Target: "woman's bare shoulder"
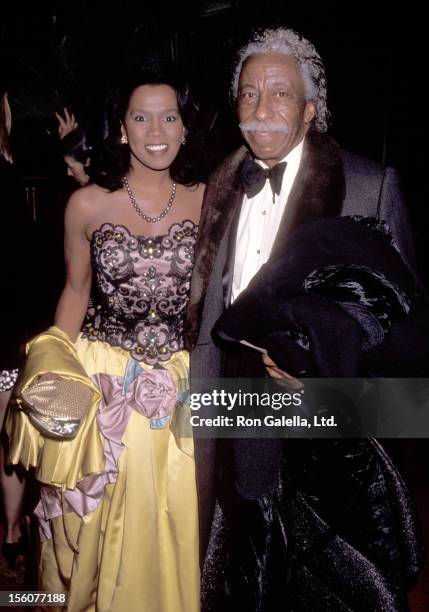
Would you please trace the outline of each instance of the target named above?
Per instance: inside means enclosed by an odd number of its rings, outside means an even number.
[[[69,199],[68,205],[74,208],[78,208],[82,210],[89,207],[93,209],[103,203],[105,199],[112,195],[109,191],[95,184],[91,184],[76,190]]]
[[[98,185],[93,184],[83,187],[75,191],[70,198],[67,205],[65,217],[66,225],[71,224],[80,226],[85,232],[93,224],[94,220],[98,218],[102,209],[106,204],[106,200],[112,197],[111,193]]]

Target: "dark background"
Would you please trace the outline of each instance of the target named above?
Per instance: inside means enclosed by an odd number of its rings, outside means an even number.
[[[78,0],[63,2],[48,0],[26,3],[17,0],[2,8],[0,27],[0,64],[7,73],[14,121],[12,133],[17,162],[25,177],[28,204],[34,214],[34,230],[37,237],[36,253],[26,253],[24,245],[17,245],[24,266],[26,256],[38,258],[41,290],[37,296],[28,296],[29,306],[44,311],[46,324],[52,320],[53,309],[63,283],[62,220],[67,195],[76,187],[65,175],[65,168],[58,150],[57,127],[54,113],[66,106],[74,111],[80,123],[92,135],[98,128],[106,90],[129,64],[147,56],[170,57],[183,66],[190,77],[201,100],[202,116],[208,128],[207,147],[211,168],[240,142],[228,93],[234,52],[247,38],[251,28],[282,25],[295,29],[313,42],[324,60],[328,78],[328,101],[331,114],[330,132],[344,148],[395,166],[399,171],[415,235],[420,274],[429,287],[429,266],[426,255],[429,234],[428,189],[426,176],[427,80],[426,22],[423,5],[416,2],[314,2],[306,0],[260,0],[256,3],[239,0],[190,0],[169,5],[164,0],[107,2]],[[411,484],[417,499],[428,541],[429,531],[428,445],[425,440],[390,442],[389,446]],[[429,609],[428,577],[426,571],[413,595],[412,611]],[[0,206],[12,205],[1,200]]]
[[[199,95],[206,124],[213,126],[207,138],[211,167],[240,142],[228,94],[234,52],[254,27],[285,25],[299,31],[314,43],[325,62],[328,78],[328,99],[331,116],[330,132],[344,147],[395,166],[399,170],[415,233],[421,274],[429,284],[429,273],[425,255],[428,224],[428,189],[425,178],[426,88],[426,58],[423,10],[416,3],[307,1],[263,0],[255,3],[238,0],[191,0],[175,3],[122,0],[111,5],[104,2],[79,0],[68,2],[46,0],[28,4],[17,1],[4,8],[0,28],[0,49],[11,78],[11,94],[14,116],[13,136],[18,159],[27,177],[35,177],[38,218],[49,220],[49,232],[61,219],[63,206],[52,205],[56,191],[64,193],[62,161],[57,151],[56,124],[53,114],[65,105],[74,110],[81,124],[91,133],[97,129],[106,89],[128,64],[146,56],[157,55],[171,57],[186,69]]]

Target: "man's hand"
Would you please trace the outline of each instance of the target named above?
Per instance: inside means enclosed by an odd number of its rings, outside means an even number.
[[[283,379],[288,386],[294,389],[301,390],[304,386],[298,379],[292,376],[286,372],[280,369],[273,361],[266,352],[262,357],[263,362],[266,368],[268,374],[273,378],[279,379]]]
[[[71,111],[70,114],[65,106],[64,109],[64,117],[58,113],[55,112],[55,116],[57,117],[59,125],[58,130],[59,138],[62,140],[65,136],[78,127],[78,124],[73,113]]]

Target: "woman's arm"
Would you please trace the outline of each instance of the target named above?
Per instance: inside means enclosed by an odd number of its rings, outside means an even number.
[[[65,215],[65,246],[66,280],[65,285],[57,306],[55,317],[55,325],[67,333],[72,341],[75,341],[79,333],[87,310],[91,287],[91,267],[89,242],[85,232],[88,218],[88,203],[84,194],[87,190],[79,190],[70,198]]]

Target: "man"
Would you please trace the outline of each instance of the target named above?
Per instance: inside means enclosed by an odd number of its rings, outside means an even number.
[[[256,351],[243,349],[236,353],[222,350],[211,337],[214,324],[243,291],[264,263],[283,249],[292,230],[309,221],[340,215],[364,215],[386,220],[405,260],[411,268],[414,264],[410,229],[394,170],[343,151],[325,134],[328,120],[325,71],[320,57],[311,43],[290,30],[267,30],[253,39],[240,51],[232,85],[239,123],[246,144],[229,156],[214,173],[208,182],[200,229],[188,315],[188,346],[192,348],[191,375],[193,380],[221,377],[259,376],[264,374],[264,365]],[[203,609],[210,610],[240,604],[245,611],[300,609],[343,610],[351,608],[337,576],[328,588],[317,574],[321,566],[329,565],[324,556],[316,568],[308,569],[304,557],[296,563],[295,552],[305,548],[304,510],[300,491],[284,495],[284,486],[278,486],[279,446],[261,441],[237,441],[232,446],[211,440],[195,440],[200,509],[203,574]],[[372,587],[370,577],[355,593],[374,609],[382,599],[391,601],[389,610],[406,609],[403,596],[373,576],[379,587]],[[272,377],[288,376],[267,356],[264,363]],[[350,567],[368,577],[370,572],[353,559]],[[288,582],[288,596],[275,604]],[[220,593],[224,579],[227,584],[225,597]],[[222,563],[226,566],[225,574],[219,569]],[[259,532],[256,537],[248,535],[255,530]],[[260,466],[252,473],[250,465]],[[292,497],[302,501],[290,503]]]

